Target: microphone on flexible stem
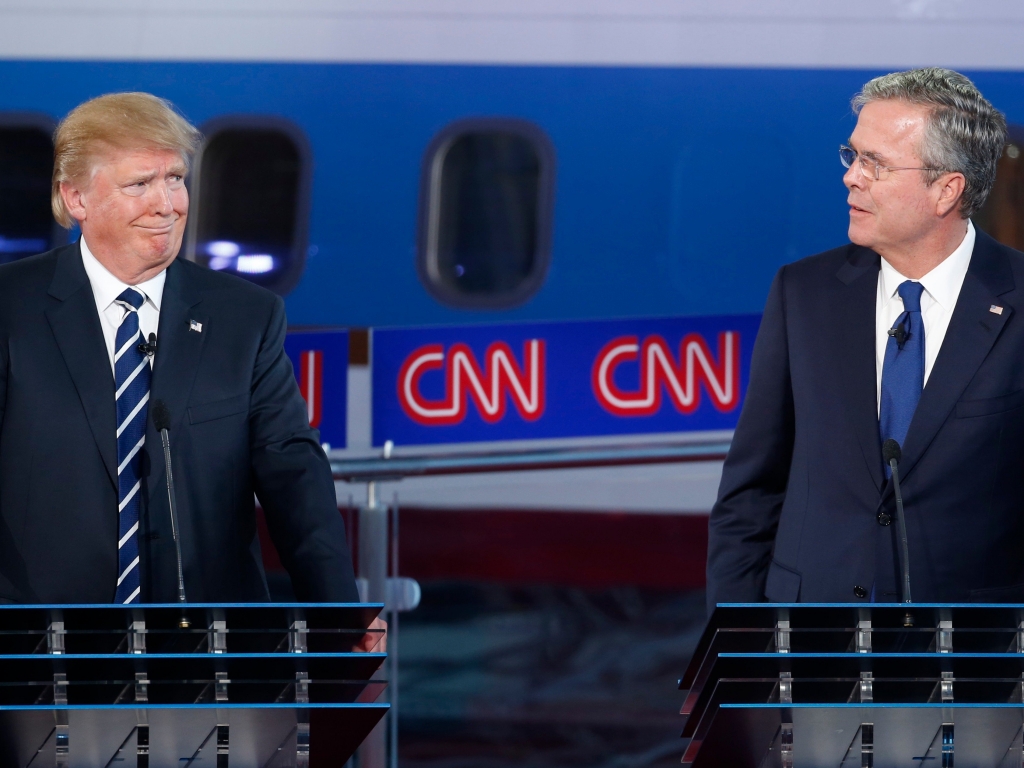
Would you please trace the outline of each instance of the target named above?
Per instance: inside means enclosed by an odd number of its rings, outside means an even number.
[[[186,602],[183,574],[182,556],[176,502],[176,497],[172,469],[169,435],[169,431],[171,420],[169,411],[165,403],[161,400],[155,400],[152,405],[151,412],[154,425],[161,435],[166,471],[166,482],[168,493],[172,534],[175,546],[177,562],[178,588],[178,600],[181,604]],[[190,625],[188,619],[183,615],[178,625],[186,630]],[[151,334],[151,340],[155,341],[155,335]]]
[[[904,509],[899,480],[898,463],[901,458],[901,449],[899,443],[891,438],[884,441],[882,446],[883,458],[891,470],[895,493],[898,531],[900,538],[900,566],[902,577],[902,594],[903,602],[911,603],[911,596],[909,557]]]

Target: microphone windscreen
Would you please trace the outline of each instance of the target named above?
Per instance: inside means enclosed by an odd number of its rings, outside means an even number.
[[[150,410],[155,428],[159,432],[170,428],[171,419],[169,410],[166,405],[162,400],[154,400]]]
[[[883,444],[882,449],[884,462],[888,465],[894,458],[898,463],[901,458],[901,448],[899,444],[896,440],[889,438]]]

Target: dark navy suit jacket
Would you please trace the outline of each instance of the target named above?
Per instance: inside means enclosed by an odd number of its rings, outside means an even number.
[[[282,349],[287,326],[282,300],[267,290],[179,259],[168,267],[162,302],[150,400],[162,399],[170,410],[173,472],[177,488],[186,591],[190,602],[269,600],[257,535],[254,496],[259,496],[272,537],[300,600],[356,601],[354,578],[328,460],[308,422],[291,364]],[[0,602],[72,603],[113,601],[118,570],[117,465],[114,382],[91,287],[76,244],[0,267]],[[175,601],[177,580],[161,441],[150,421],[144,446],[140,554],[143,602]]]
[[[878,601],[896,602],[895,525],[881,526],[879,512],[895,515],[894,488],[884,477],[876,403],[875,306],[880,257],[869,249],[848,245],[781,268],[771,288],[753,354],[749,387],[710,520],[707,578],[709,610],[718,602],[753,601],[857,602],[874,584]],[[1024,291],[1024,255],[1001,245],[979,230],[969,268],[945,337],[904,442],[900,470],[906,517],[914,601],[1024,601]]]

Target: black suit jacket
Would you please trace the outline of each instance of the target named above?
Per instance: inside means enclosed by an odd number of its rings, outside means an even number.
[[[875,306],[880,257],[870,250],[850,245],[781,268],[772,286],[753,354],[749,387],[710,520],[707,575],[709,611],[718,602],[749,601],[856,602],[874,584],[878,601],[896,602],[895,525],[881,526],[878,513],[896,514],[893,487],[884,477],[876,405]],[[1024,292],[1024,254],[1002,246],[978,229],[975,248],[949,327],[905,439],[900,465],[914,601],[1024,601]]]
[[[282,300],[264,289],[179,259],[167,268],[150,396],[164,401],[170,410],[173,472],[177,488],[186,591],[190,602],[269,600],[256,529],[254,494],[260,499],[274,541],[300,600],[356,601],[355,583],[329,465],[309,421],[283,346],[287,326]],[[113,601],[117,574],[118,505],[114,382],[91,287],[76,244],[0,267],[0,602],[101,603]],[[142,462],[143,504],[140,521],[142,602],[176,601],[176,561],[171,533],[161,439],[149,422]]]

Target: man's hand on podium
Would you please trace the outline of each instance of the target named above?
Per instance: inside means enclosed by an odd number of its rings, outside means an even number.
[[[382,653],[386,652],[386,638],[387,624],[383,619],[378,616],[370,625],[367,632],[362,636],[357,644],[353,646],[353,652],[373,652]]]

